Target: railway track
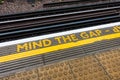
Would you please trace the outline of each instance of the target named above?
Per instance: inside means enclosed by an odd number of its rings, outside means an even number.
[[[22,38],[27,36],[27,37],[39,35],[51,33],[58,32],[60,29],[61,31],[79,28],[81,28],[85,26],[93,25],[97,25],[107,23],[119,21],[120,14],[119,16],[119,14],[120,6],[117,5],[120,3],[106,3],[109,5],[101,4],[100,5],[109,6],[107,7],[100,8],[100,6],[97,9],[98,5],[97,5],[96,9],[91,10],[87,10],[81,11],[76,10],[76,6],[74,9],[77,11],[75,12],[65,12],[67,13],[61,14],[63,13],[56,14],[45,16],[41,16],[30,18],[21,19],[10,21],[6,21],[0,22],[1,26],[0,32],[1,42],[4,41],[18,39],[22,37]],[[65,10],[67,11],[67,9]],[[72,8],[71,10],[73,10]],[[82,7],[81,8],[82,10]]]
[[[100,20],[87,21],[83,23],[79,24],[81,22],[75,22],[78,24],[73,23],[65,25],[59,25],[59,26],[60,27],[61,27],[63,28],[58,28],[57,29],[59,30],[54,29],[55,28],[58,27],[58,26],[54,25],[56,26],[53,26],[54,28],[49,28],[46,29],[42,28],[37,28],[24,30],[20,31],[16,31],[3,34],[1,34],[0,38],[1,36],[1,40],[0,41],[2,42],[12,40],[19,39],[23,38],[36,36],[44,34],[52,33],[57,32],[59,32],[60,29],[60,31],[64,31],[79,28],[77,27],[83,28],[84,26],[89,27],[89,25],[94,25],[103,24],[103,22],[106,23],[113,22],[114,19],[114,23],[116,21],[120,21],[118,20],[119,16],[112,16],[114,17],[109,17],[105,19],[104,18]],[[64,26],[69,26],[66,28],[67,27],[64,28],[63,29]],[[74,28],[70,28],[73,26],[74,26]],[[102,21],[102,20],[106,20],[107,21]],[[100,22],[95,22],[98,21]],[[48,29],[49,29],[50,30],[46,30]],[[45,31],[42,31],[43,30]]]
[[[54,2],[52,3],[57,2],[66,2],[67,1],[69,4],[70,1],[74,1],[74,0],[43,0],[45,1],[41,0],[37,0],[33,2],[29,1],[30,0],[19,1],[13,0],[11,1],[7,0],[6,2],[5,0],[3,4],[0,4],[1,8],[0,11],[0,15],[12,14],[13,12],[13,14],[18,13],[27,12],[31,11],[35,11],[43,9],[47,9],[43,7],[44,4]],[[108,1],[108,2],[112,0],[96,0],[91,2],[91,0],[87,1],[87,2],[82,0],[80,4],[78,5],[93,3],[97,3],[104,2]],[[64,5],[62,6],[61,6],[56,7],[55,5],[55,8],[66,7]],[[66,5],[69,6],[74,6],[72,5]],[[51,8],[50,6],[49,9]],[[118,0],[114,0],[116,1]],[[7,6],[4,6],[5,5]]]
[[[102,23],[106,24],[105,23],[115,22],[120,20],[119,17],[120,19],[120,15],[113,15],[115,16],[112,16],[108,17],[110,16],[107,17],[95,19],[83,21],[81,22],[82,21],[71,22],[66,24],[54,25],[42,27],[40,27],[32,29],[21,30],[17,31],[5,32],[2,34],[0,34],[1,40],[0,41],[2,42],[12,40],[24,38],[34,36],[42,35],[50,33],[55,33],[56,32],[70,30],[79,28],[88,27],[90,26],[88,25],[93,25],[91,26],[95,25],[104,24]]]
[[[47,8],[46,7],[50,8],[48,7],[52,7],[61,6],[72,5],[77,5],[83,3],[81,4],[89,3],[93,3],[101,1],[102,0],[90,0],[86,1],[82,0],[71,0],[69,1],[65,1],[55,2],[45,3],[44,2],[43,7]],[[110,0],[105,0],[108,1]]]
[[[98,9],[93,10],[81,11],[75,12],[63,14],[54,15],[46,16],[38,17],[34,19],[30,20],[25,20],[27,19],[20,21],[19,21],[8,23],[1,23],[0,33],[1,32],[5,32],[11,30],[21,29],[28,28],[32,28],[32,24],[33,26],[37,25],[42,26],[55,24],[59,24],[68,22],[72,21],[79,20],[91,19],[95,17],[103,16],[115,14],[119,14],[120,6],[115,7],[108,8]],[[25,26],[27,27],[22,27]],[[33,28],[35,28],[34,26]]]
[[[23,80],[21,79],[28,80],[57,80],[59,79],[78,80],[82,78],[82,80],[86,79],[87,80],[93,80],[93,78],[100,80],[102,79],[105,80],[120,79],[119,75],[120,71],[116,71],[119,69],[119,65],[120,37],[120,7],[119,5],[114,3],[114,4],[110,3],[109,5],[102,7],[97,7],[93,9],[93,8],[90,10],[86,9],[82,12],[82,7],[80,10],[75,8],[77,10],[72,12],[71,10],[67,12],[60,13],[41,16],[32,16],[28,15],[28,18],[24,17],[20,17],[14,18],[15,16],[14,15],[13,20],[10,19],[13,17],[4,18],[3,23],[1,20],[0,25],[1,25],[0,32],[0,80]],[[73,71],[72,72],[72,74],[70,71],[70,75],[74,75],[74,77],[71,77],[67,76],[69,72],[65,70]],[[69,60],[71,61],[65,61],[65,63],[59,64],[55,64],[58,62],[63,61],[65,60]],[[77,58],[80,57],[80,61],[79,59],[75,60],[70,60],[71,59]],[[31,72],[27,72],[25,71],[30,71],[32,69],[37,71]],[[52,63],[56,63],[50,67],[45,65],[54,64]],[[83,75],[84,73],[84,77],[78,77],[82,75]],[[81,65],[83,65],[82,69],[80,69]],[[94,73],[98,75],[99,76],[94,75]],[[11,21],[6,21],[8,20],[6,19],[11,20]],[[111,50],[113,48],[116,50]],[[103,52],[103,51],[107,51],[108,52]],[[83,60],[83,64],[81,64],[82,62]],[[78,62],[80,62],[79,66]],[[45,66],[45,70],[44,68],[43,66]],[[64,74],[63,76],[60,74]],[[80,71],[76,70],[79,69]],[[82,73],[83,71],[83,74],[79,74]],[[86,56],[88,57],[83,57]],[[61,72],[63,73],[58,73]],[[51,74],[54,73],[56,74]]]
[[[57,14],[61,13],[61,14],[69,12],[73,11],[71,12],[77,11],[90,10],[100,8],[104,8],[108,7],[119,6],[120,5],[120,1],[106,1],[108,2],[98,3],[94,3],[96,4],[92,3],[94,4],[82,5],[73,6],[69,7],[71,6],[67,7],[59,8],[47,9],[33,12],[23,13],[18,14],[4,15],[0,16],[1,18],[0,19],[1,23],[3,21],[14,20],[18,19],[29,18],[33,17],[34,18],[35,17],[49,15]]]

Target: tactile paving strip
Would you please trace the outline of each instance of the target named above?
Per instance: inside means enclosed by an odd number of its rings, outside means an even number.
[[[38,67],[26,70],[20,72],[12,73],[7,76],[3,77],[0,78],[0,80],[120,80],[120,48],[116,48],[116,49],[109,50],[98,52],[97,54],[93,54],[79,57],[79,58],[72,59],[56,63],[49,65],[44,66],[42,67]]]
[[[74,78],[71,70],[69,66],[69,63],[67,62],[63,62],[59,63],[48,66],[40,68],[38,68],[39,74],[39,79],[42,80],[74,80]]]
[[[99,54],[96,54],[96,56],[100,62],[107,72],[111,77],[112,80],[120,80],[120,49],[116,49],[118,50],[112,50],[108,52]]]
[[[0,80],[38,80],[38,78],[37,69],[33,69],[33,70],[26,71],[15,73],[17,74],[10,74],[10,75],[5,77],[1,79]]]
[[[72,69],[75,76],[75,80],[110,80],[110,79],[102,67],[103,66],[100,66],[98,62],[94,56],[87,56],[73,60],[70,61],[70,64]]]

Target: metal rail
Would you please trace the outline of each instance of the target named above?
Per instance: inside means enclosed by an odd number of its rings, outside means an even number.
[[[34,20],[48,18],[50,18],[53,17],[51,18],[55,17],[59,17],[71,15],[80,14],[88,13],[100,11],[110,10],[119,9],[120,7],[120,6],[116,6],[114,7],[109,7],[97,9],[89,10],[78,11],[66,13],[61,14],[60,12],[60,14],[56,14],[44,16],[40,16],[28,18],[20,19],[7,21],[2,21],[1,20],[0,25],[3,24],[11,23],[20,22]]]
[[[11,30],[21,29],[26,28],[24,29],[29,28],[33,28],[31,27],[37,25],[42,26],[55,24],[68,22],[72,20],[72,21],[75,20],[81,19],[81,20],[85,19],[92,18],[100,16],[110,15],[111,13],[111,15],[114,14],[119,14],[120,6],[116,7],[106,8],[101,9],[89,10],[85,11],[81,11],[69,13],[63,14],[54,15],[46,16],[35,18],[31,20],[20,21],[12,22],[11,24],[11,20],[9,23],[1,23],[0,33],[1,32]]]
[[[0,34],[0,38],[1,38],[0,42],[5,41],[17,39],[28,37],[39,35],[41,35],[51,33],[62,31],[74,29],[85,27],[89,27],[89,25],[93,26],[91,25],[97,25],[106,23],[115,22],[120,20],[120,15],[110,15],[108,16],[100,17],[92,19],[85,20],[81,21],[80,20],[67,23],[63,24],[54,25],[41,27],[38,26],[38,27],[30,29],[25,29],[27,30],[23,29],[25,30],[14,31],[3,33]]]
[[[51,9],[42,10],[34,12],[23,13],[17,14],[6,15],[0,16],[0,21],[14,20],[18,19],[27,18],[35,17],[48,15],[55,14],[70,12],[78,11],[89,10],[100,8],[112,7],[115,6],[113,7],[118,6],[120,5],[120,1],[109,1],[111,2],[107,2],[95,4],[81,5],[80,5],[69,7],[64,8],[66,7],[63,8]]]
[[[92,2],[90,3],[100,1],[102,0],[86,0],[88,1],[84,0],[72,0],[70,1],[66,1],[56,2],[52,2],[43,4],[43,7],[52,7],[61,6],[70,5],[74,5],[83,3],[87,3],[90,2],[88,3]],[[105,0],[108,1],[110,0]]]

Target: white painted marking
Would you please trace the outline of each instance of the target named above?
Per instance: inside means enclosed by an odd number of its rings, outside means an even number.
[[[53,33],[51,34],[38,36],[27,38],[16,40],[5,42],[0,43],[0,47],[3,47],[13,45],[27,42],[39,40],[43,39],[50,38],[58,36],[67,35],[75,33],[79,33],[80,32],[92,30],[106,28],[120,25],[120,22],[114,22],[116,23],[112,23],[100,25],[90,27],[77,29],[73,30],[66,31],[55,33]]]

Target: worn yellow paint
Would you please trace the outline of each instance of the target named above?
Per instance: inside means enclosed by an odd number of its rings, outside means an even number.
[[[0,63],[14,60],[23,58],[28,57],[30,57],[36,55],[44,54],[50,52],[59,50],[64,49],[70,48],[78,46],[80,46],[92,43],[99,41],[112,39],[116,38],[120,38],[120,33],[113,33],[115,34],[111,34],[98,37],[92,38],[87,39],[78,41],[76,42],[72,42],[64,44],[57,45],[44,48],[40,49],[33,50],[24,52],[11,54],[12,55],[2,56],[0,58]]]

